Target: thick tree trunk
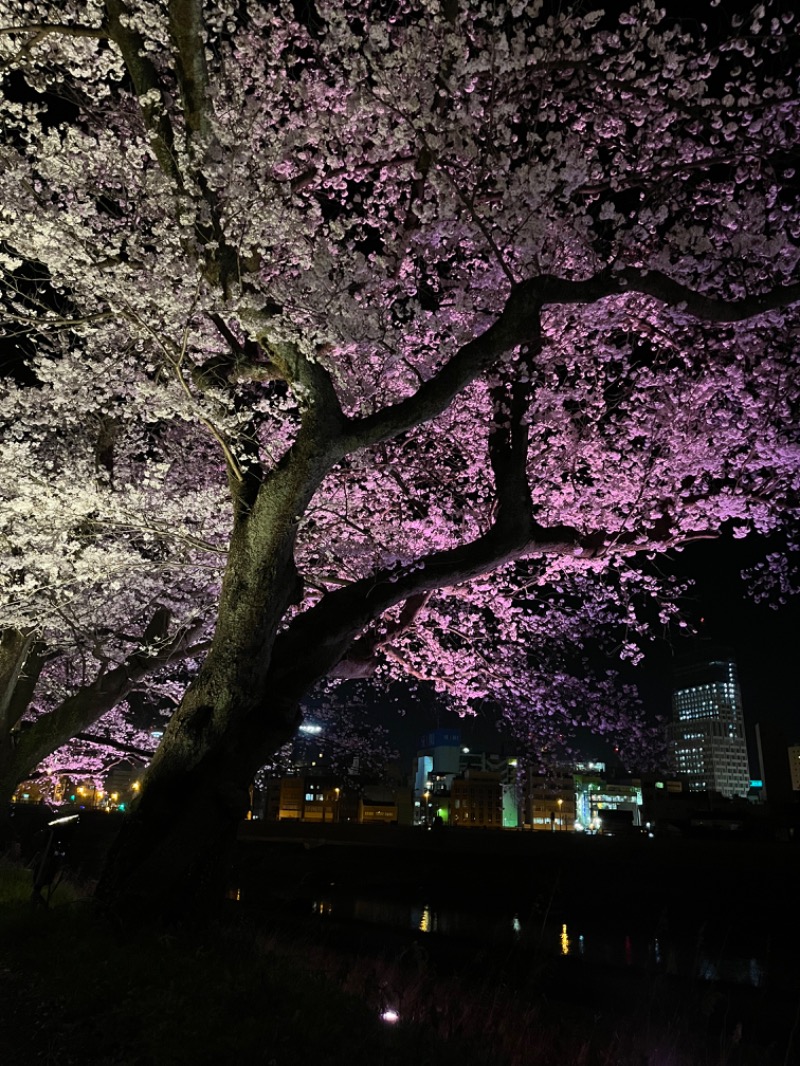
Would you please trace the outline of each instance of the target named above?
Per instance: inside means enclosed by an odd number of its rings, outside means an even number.
[[[111,850],[96,895],[111,906],[124,921],[136,923],[152,920],[174,922],[198,912],[205,913],[222,899],[226,866],[239,826],[249,807],[249,788],[258,768],[294,734],[300,719],[296,704],[286,704],[276,692],[265,696],[263,684],[254,684],[259,671],[241,660],[224,638],[219,642],[223,650],[211,655],[169,727],[157,756],[146,775],[142,791]],[[217,727],[224,719],[228,723],[225,729]],[[238,660],[238,671],[231,667]]]
[[[245,731],[207,745],[200,761],[186,753],[184,761],[192,767],[180,772],[180,755],[173,744],[171,755],[172,772],[151,775],[111,850],[96,894],[126,923],[161,922],[174,923],[212,912],[223,900],[227,868],[238,829],[249,808],[249,788],[259,766],[294,733],[296,722],[267,739],[261,736],[257,749],[248,743]]]
[[[287,609],[298,593],[297,575],[292,561],[293,529],[279,530],[271,545],[250,517],[240,520],[232,538],[216,631],[210,652],[168,726],[164,738],[144,778],[142,791],[112,848],[96,892],[99,899],[113,908],[123,921],[176,920],[222,897],[225,863],[249,804],[249,788],[256,772],[278,748],[294,735],[300,720],[297,698],[287,699],[269,687],[271,654],[276,632]]]
[[[170,924],[213,911],[223,900],[226,870],[238,829],[249,808],[249,790],[257,770],[294,735],[301,719],[297,699],[284,699],[278,691],[268,692],[256,649],[250,639],[226,640],[222,626],[216,654],[212,652],[168,728],[156,757],[145,775],[141,794],[126,818],[121,831],[110,852],[96,894],[127,924],[165,921]]]
[[[214,638],[208,655],[172,719],[143,781],[143,788],[110,854],[96,894],[124,919],[175,918],[206,904],[221,892],[221,871],[234,841],[237,826],[246,813],[249,788],[255,774],[273,752],[293,736],[300,722],[299,701],[321,675],[312,663],[285,687],[276,682],[272,658],[276,637],[292,604],[299,602],[303,588],[293,559],[299,519],[326,473],[342,454],[340,437],[344,420],[331,382],[319,364],[307,361],[292,345],[271,347],[315,402],[304,405],[301,427],[289,453],[265,479],[257,469],[231,471],[234,519]]]
[[[14,844],[14,829],[12,815],[12,806],[6,799],[0,802],[0,854],[7,852]],[[0,769],[0,795],[6,796],[13,795],[17,785],[17,781],[13,780],[12,776]]]

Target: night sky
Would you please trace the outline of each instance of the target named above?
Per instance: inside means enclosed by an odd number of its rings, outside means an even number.
[[[754,769],[753,729],[756,723],[772,724],[784,730],[789,741],[800,741],[800,685],[797,678],[800,664],[800,601],[798,597],[781,606],[752,603],[739,572],[758,558],[763,546],[756,537],[750,541],[706,541],[687,547],[680,564],[696,583],[696,600],[691,606],[700,634],[732,649],[738,664],[751,764]],[[654,681],[663,665],[653,656]],[[681,646],[676,644],[673,650],[680,652]]]

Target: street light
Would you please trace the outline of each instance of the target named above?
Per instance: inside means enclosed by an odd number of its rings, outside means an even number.
[[[560,796],[557,800],[559,821],[559,828],[563,831],[563,823],[562,810],[563,800]]]

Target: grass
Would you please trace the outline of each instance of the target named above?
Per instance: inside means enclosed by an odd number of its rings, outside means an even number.
[[[320,930],[256,922],[245,916],[192,934],[121,937],[74,884],[62,883],[54,892],[49,910],[30,906],[31,872],[10,863],[0,864],[0,995],[6,1007],[0,1026],[0,1045],[7,1061],[36,1061],[64,1066],[92,1061],[95,1066],[222,1066],[244,1062],[280,1066],[550,1066],[784,1066],[784,1044],[748,1043],[731,1005],[710,986],[674,989],[661,981],[644,982],[635,996],[621,995],[617,1006],[586,1002],[579,993],[556,995],[547,966],[481,955],[444,969],[416,944],[381,952],[355,953]],[[398,1010],[400,1024],[387,1026],[379,1015],[387,1006]]]
[[[50,910],[30,906],[31,872],[8,863],[0,865],[0,993],[5,1005],[0,1041],[8,1062],[19,1056],[65,1066],[90,1059],[97,1066],[171,1066],[251,1062],[279,1066],[360,1066],[404,1066],[408,1063],[485,1066],[492,1060],[479,1049],[444,1042],[422,1026],[387,1026],[374,1007],[341,987],[311,959],[301,960],[286,951],[276,951],[246,928],[209,928],[202,937],[145,935],[129,941],[118,936],[74,886],[62,883],[53,894]]]

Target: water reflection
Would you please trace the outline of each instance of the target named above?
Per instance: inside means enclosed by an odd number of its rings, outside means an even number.
[[[562,924],[560,939],[560,948],[562,956],[568,956],[570,953],[570,942],[566,924]]]
[[[539,919],[523,920],[518,915],[477,913],[454,908],[357,897],[314,900],[311,907],[313,915],[408,929],[415,933],[434,934],[505,945],[513,944],[532,952],[544,951],[565,958],[582,959],[588,964],[617,966],[759,987],[766,981],[764,961],[748,952],[738,955],[727,941],[716,954],[695,939],[665,941],[663,936],[655,937],[590,928],[583,932],[577,923],[563,921],[556,926],[543,927]]]
[[[419,931],[425,933],[438,932],[438,914],[435,912],[426,904],[421,911],[417,919],[416,913],[412,918],[412,926],[416,926]]]

